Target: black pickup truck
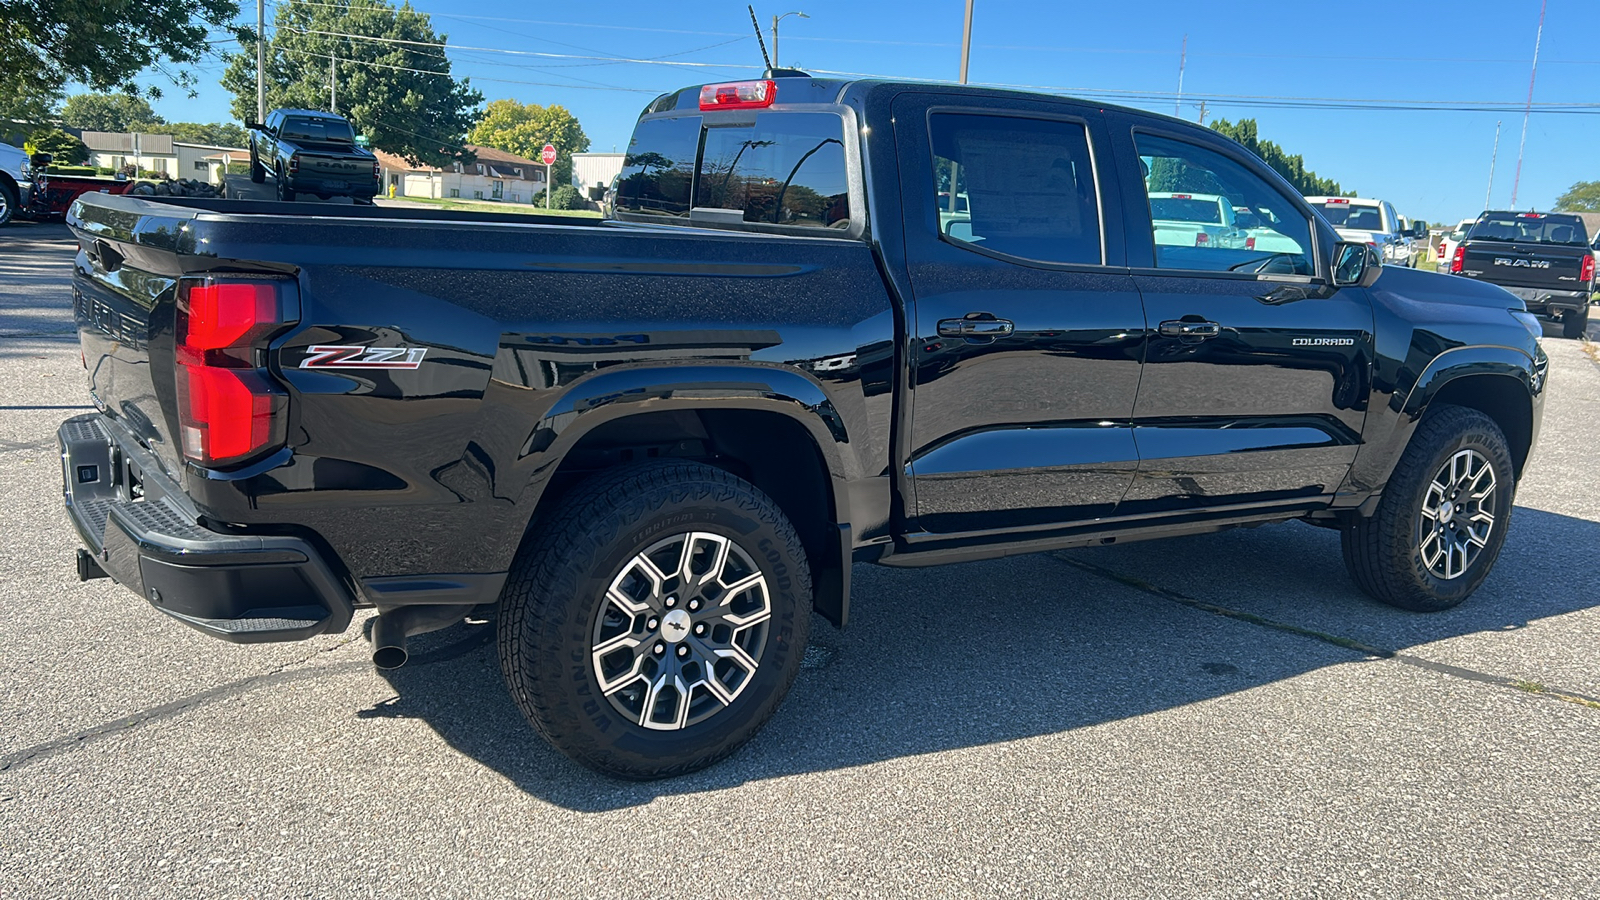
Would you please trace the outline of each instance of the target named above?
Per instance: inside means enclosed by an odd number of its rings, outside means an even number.
[[[813,611],[840,627],[849,617],[851,563],[921,566],[1300,520],[1339,530],[1352,579],[1377,600],[1420,611],[1460,604],[1487,576],[1506,538],[1516,484],[1538,435],[1548,363],[1523,302],[1492,285],[1381,264],[1365,245],[1344,243],[1289,185],[1247,151],[1204,128],[1157,115],[1054,97],[967,87],[782,77],[685,89],[653,100],[636,126],[610,221],[343,207],[304,217],[288,204],[86,196],[74,206],[76,316],[97,411],[60,427],[68,511],[82,539],[80,577],[111,576],[181,622],[229,641],[278,641],[340,632],[368,608],[376,664],[401,665],[408,636],[493,612],[504,678],[524,715],[558,749],[600,771],[638,779],[687,772],[730,754],[772,714],[798,671]],[[1267,222],[1247,244],[1156,238],[1146,192],[1222,195]]]
[[[332,113],[299,109],[277,109],[269,113],[264,123],[249,122],[250,180],[262,184],[269,172],[273,174],[278,200],[294,201],[299,193],[311,193],[325,200],[335,196],[347,196],[359,201],[369,201],[380,192],[380,165],[372,152],[357,144],[352,127],[347,120]]]
[[[1505,211],[1485,211],[1470,229],[1450,263],[1451,273],[1501,286],[1522,299],[1529,311],[1542,316],[1560,319],[1564,338],[1577,338],[1586,334],[1591,296],[1595,289],[1595,258],[1582,218],[1573,214]]]

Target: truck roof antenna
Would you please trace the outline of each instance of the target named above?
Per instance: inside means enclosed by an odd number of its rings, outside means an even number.
[[[774,66],[766,50],[759,23],[753,9],[753,6],[747,5],[747,9],[749,10],[753,28],[754,28],[765,66],[765,69],[770,71]]]

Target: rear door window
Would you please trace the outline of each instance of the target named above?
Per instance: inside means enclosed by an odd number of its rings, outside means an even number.
[[[931,116],[935,177],[932,187],[938,204],[941,232],[944,240],[981,251],[1046,262],[1100,265],[1104,259],[1097,186],[1085,127],[1081,122],[966,114],[944,113]]]

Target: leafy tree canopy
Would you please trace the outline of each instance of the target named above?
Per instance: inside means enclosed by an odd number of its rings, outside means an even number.
[[[537,161],[546,142],[557,148],[558,156],[552,171],[552,182],[557,185],[570,184],[572,167],[571,155],[576,152],[587,152],[590,142],[576,117],[560,105],[523,104],[510,98],[489,102],[468,139],[471,143],[504,151]]]
[[[1600,212],[1600,181],[1581,181],[1574,184],[1571,188],[1555,200],[1555,209],[1563,211],[1586,212]]]
[[[453,79],[443,46],[446,37],[434,32],[428,15],[413,10],[408,3],[397,8],[386,0],[333,0],[315,5],[278,4],[274,21],[275,31],[266,48],[266,92],[268,109],[281,107],[327,109],[330,103],[330,63],[336,80],[338,110],[372,146],[404,157],[411,161],[440,167],[465,157],[463,143],[483,97],[464,80]],[[256,58],[253,32],[240,42],[244,51],[231,57],[221,83],[234,95],[230,110],[242,121],[253,121],[257,114]]]
[[[24,145],[25,152],[31,155],[35,153],[48,153],[53,157],[52,164],[61,165],[72,165],[86,163],[89,158],[89,151],[86,145],[78,138],[58,128],[43,128],[31,134]]]
[[[1257,122],[1253,119],[1242,119],[1237,124],[1224,119],[1217,119],[1209,125],[1215,131],[1241,144],[1259,157],[1288,181],[1305,196],[1343,196],[1339,183],[1332,180],[1322,178],[1305,168],[1302,156],[1288,154],[1274,142],[1261,140],[1258,134]],[[1353,191],[1348,196],[1355,196]]]
[[[0,0],[0,114],[36,120],[60,98],[64,84],[77,81],[99,92],[117,88],[129,93],[139,93],[134,77],[153,67],[178,87],[191,92],[197,79],[182,66],[200,61],[211,49],[207,36],[212,29],[229,29],[239,9],[236,0],[116,0]],[[158,98],[162,91],[152,86],[143,92]]]
[[[60,112],[60,120],[65,126],[87,131],[110,132],[125,132],[144,130],[163,121],[144,98],[127,94],[108,94],[87,93],[68,96]]]
[[[195,123],[181,122],[152,125],[142,129],[148,133],[171,135],[176,141],[221,147],[242,149],[246,147],[248,139],[248,132],[239,125],[232,123]]]

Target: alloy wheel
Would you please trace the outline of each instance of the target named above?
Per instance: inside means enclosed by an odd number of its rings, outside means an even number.
[[[619,713],[646,729],[680,730],[699,724],[730,706],[755,676],[765,651],[772,608],[766,577],[751,555],[730,538],[709,532],[686,532],[661,539],[627,561],[610,582],[594,625],[591,652],[592,670],[602,693]]]
[[[1432,575],[1443,580],[1453,580],[1464,574],[1488,544],[1496,522],[1496,477],[1490,461],[1476,450],[1464,449],[1453,454],[1438,471],[1427,487],[1418,519],[1419,551],[1424,564]]]

